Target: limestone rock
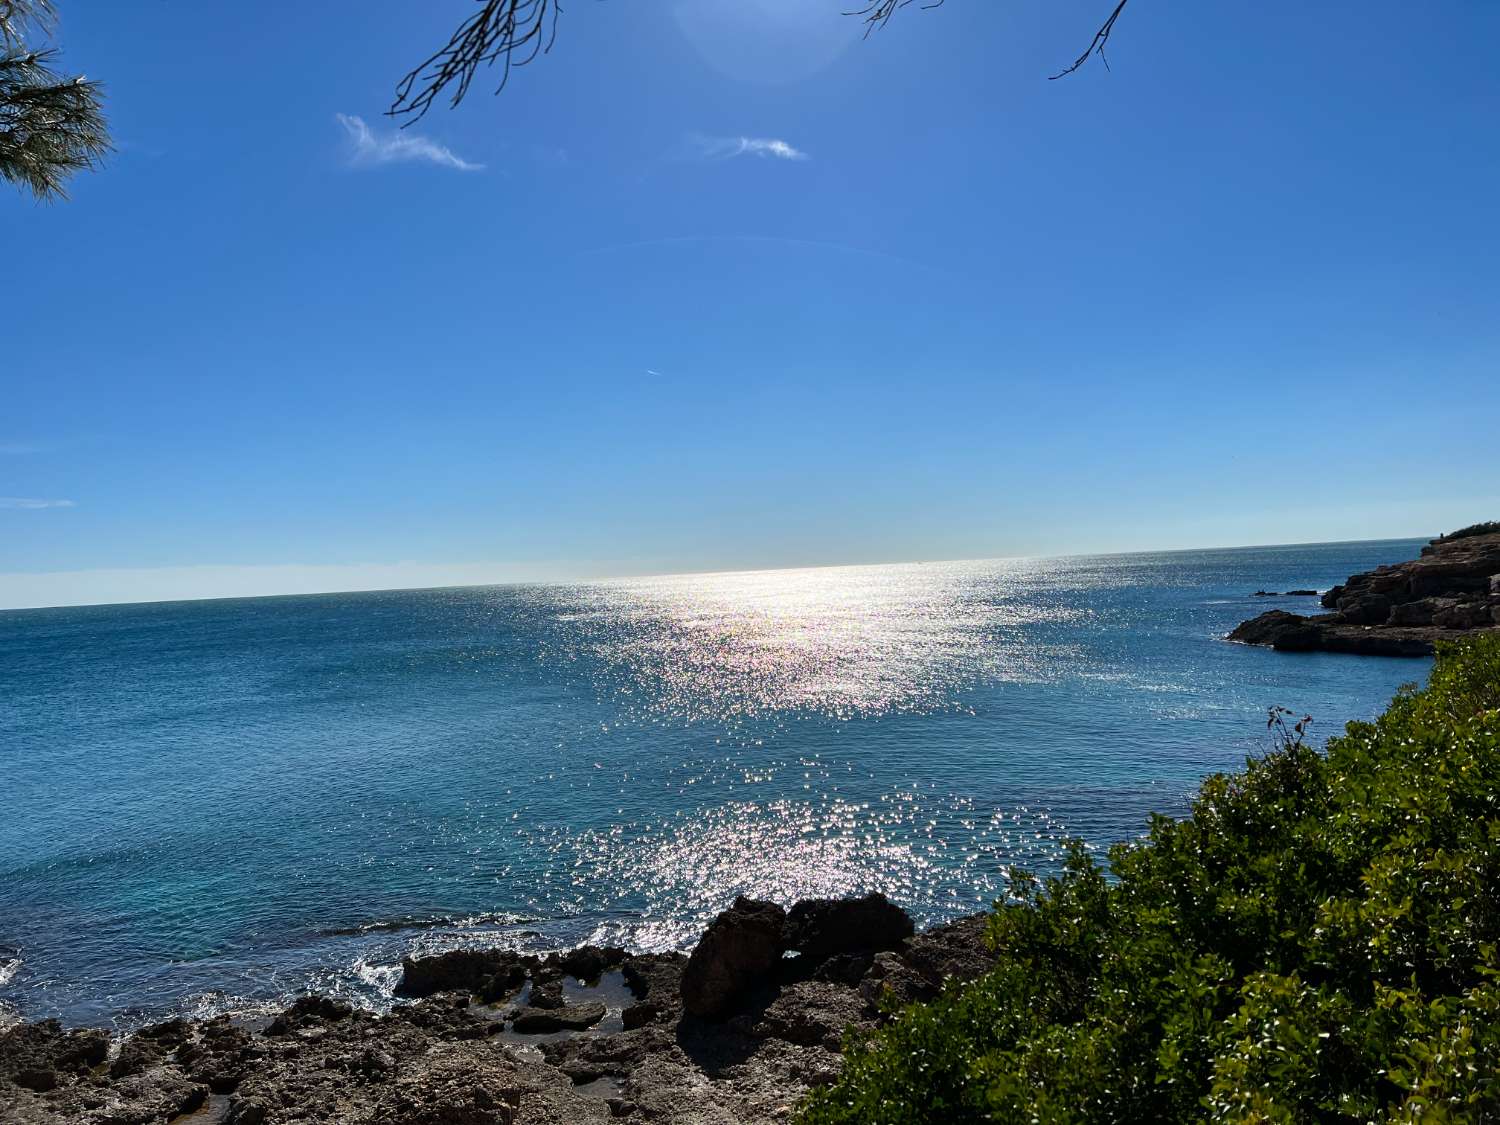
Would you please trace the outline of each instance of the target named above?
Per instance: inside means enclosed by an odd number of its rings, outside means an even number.
[[[778,966],[785,948],[783,934],[786,914],[778,904],[741,897],[712,922],[691,954],[682,976],[681,992],[684,1009],[691,1015],[709,1018],[724,1017],[747,988],[768,978]]]

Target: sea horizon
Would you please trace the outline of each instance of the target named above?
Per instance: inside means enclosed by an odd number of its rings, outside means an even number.
[[[1423,535],[1201,546],[940,558],[817,563],[777,566],[666,570],[618,571],[578,577],[542,577],[496,581],[316,589],[279,592],[70,602],[30,605],[0,605],[0,614],[75,608],[102,608],[133,605],[160,605],[228,601],[249,601],[284,598],[332,596],[344,594],[413,592],[476,589],[513,589],[664,579],[886,567],[1017,562],[1285,549],[1424,542],[1436,537]],[[349,564],[352,566],[401,566],[404,562],[392,564]],[[49,575],[55,572],[35,572],[32,577]],[[277,569],[277,564],[266,568],[250,567],[245,569]],[[220,569],[215,563],[201,569]],[[459,564],[479,567],[490,564]]]

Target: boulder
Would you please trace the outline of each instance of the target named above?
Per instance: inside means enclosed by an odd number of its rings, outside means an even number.
[[[777,967],[784,951],[783,932],[786,916],[780,905],[741,896],[712,922],[691,954],[681,979],[681,997],[684,1008],[689,1014],[707,1018],[719,1018],[729,1013],[744,990],[768,978]]]
[[[526,1034],[538,1034],[569,1030],[584,1030],[600,1022],[607,1013],[604,1004],[592,1002],[546,1009],[527,1007],[520,1009],[514,1019],[512,1026],[514,1031]]]
[[[515,981],[513,991],[525,980],[525,970],[520,956],[512,951],[461,949],[430,957],[403,959],[403,976],[395,990],[397,997],[420,998],[444,991],[461,990],[485,995],[510,986],[510,982]]]
[[[1318,595],[1318,591],[1311,589],[1295,589],[1286,591],[1285,596],[1309,597]]]
[[[784,942],[787,948],[798,951],[803,957],[820,961],[836,954],[893,950],[914,933],[914,924],[908,915],[878,891],[860,898],[802,900],[793,906],[786,920]]]

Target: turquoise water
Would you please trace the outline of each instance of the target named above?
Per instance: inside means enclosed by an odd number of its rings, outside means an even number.
[[[1429,662],[1267,652],[1221,640],[1237,621],[1276,604],[1310,609],[1314,599],[1249,598],[1254,589],[1325,588],[1355,571],[1415,555],[1417,541],[1093,557],[784,571],[557,586],[479,588],[0,612],[0,1001],[11,1013],[97,1023],[268,1005],[307,986],[383,1004],[403,953],[481,942],[545,949],[587,940],[662,949],[685,944],[739,891],[780,899],[882,888],[926,923],[978,908],[1002,893],[1008,864],[1046,868],[1068,833],[1100,845],[1141,832],[1149,810],[1176,811],[1199,778],[1266,748],[1265,709],[1274,703],[1313,713],[1322,735],[1377,712],[1399,683],[1424,678]]]

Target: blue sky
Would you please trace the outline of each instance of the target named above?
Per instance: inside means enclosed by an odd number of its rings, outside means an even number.
[[[441,107],[399,136],[383,113],[395,83],[472,5],[381,1],[243,4],[62,2],[66,63],[106,82],[120,154],[53,207],[0,190],[7,324],[0,395],[0,605],[672,571],[1417,535],[1500,514],[1500,251],[1499,5],[1477,1],[1205,4],[1198,0],[1132,0],[1112,41],[1110,64],[1046,82],[1092,35],[1108,3],[968,0],[905,10],[869,40],[840,0],[581,0],[565,8],[555,49],[495,99],[484,81],[456,112]]]

